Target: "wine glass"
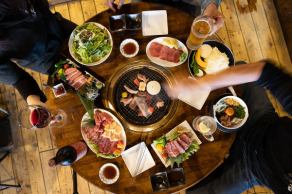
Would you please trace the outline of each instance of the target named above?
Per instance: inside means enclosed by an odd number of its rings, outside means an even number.
[[[29,105],[19,112],[19,122],[20,126],[26,129],[38,129],[47,127],[47,126],[59,128],[65,125],[66,123],[67,117],[66,113],[62,110],[61,109],[55,110],[48,110],[46,107],[38,105]]]

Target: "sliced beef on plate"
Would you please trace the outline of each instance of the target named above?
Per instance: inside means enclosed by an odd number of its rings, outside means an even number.
[[[151,56],[155,57],[159,57],[160,59],[176,63],[178,63],[181,55],[183,52],[183,51],[178,49],[172,48],[169,47],[156,42],[152,42],[149,48],[149,53],[150,51]]]
[[[159,57],[160,56],[160,52],[163,45],[156,42],[152,42],[149,48],[149,53],[150,51],[151,56],[155,57]]]
[[[171,144],[171,148],[175,156],[174,157],[178,156],[180,153],[178,149],[173,142],[172,140],[170,143]]]
[[[77,90],[81,88],[82,86],[86,84],[86,80],[87,81],[85,76],[76,68],[69,68],[65,70],[66,81],[67,80],[70,86],[71,85],[73,87]]]
[[[185,151],[183,147],[175,140],[171,142],[174,143],[172,144],[176,147],[180,154],[184,153]]]
[[[178,143],[182,146],[184,150],[187,150],[189,148],[189,144],[188,144],[181,139],[179,138],[177,138]]]
[[[165,146],[166,154],[167,152],[168,157],[176,157],[176,156],[172,149],[170,142],[168,142]]]
[[[188,135],[184,133],[180,135],[180,139],[184,141],[184,142],[189,145],[193,142],[192,141]]]
[[[179,50],[172,48],[172,50],[168,52],[167,60],[175,63],[178,63],[181,55],[183,53],[181,52],[183,51]]]

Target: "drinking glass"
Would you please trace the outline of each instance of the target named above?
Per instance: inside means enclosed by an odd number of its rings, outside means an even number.
[[[65,125],[66,124],[67,116],[65,112],[63,110],[59,109],[54,111],[50,111],[45,107],[38,105],[29,105],[20,111],[19,116],[19,125],[24,128],[27,129],[38,129],[47,127],[47,126],[59,128]]]
[[[200,16],[196,17],[192,24],[190,33],[187,40],[186,44],[189,49],[194,50],[198,49],[201,44],[203,43],[205,39],[213,33],[214,29],[214,19],[210,18],[211,17],[203,16],[202,15]]]
[[[198,117],[197,117],[193,120],[192,125],[195,130],[199,132],[203,135],[205,139],[211,142],[214,141],[213,133],[216,131],[217,127],[217,126],[216,122],[214,118],[209,116],[200,116]]]

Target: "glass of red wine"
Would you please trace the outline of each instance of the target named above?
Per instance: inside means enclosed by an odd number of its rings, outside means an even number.
[[[59,109],[54,111],[50,111],[45,107],[38,105],[30,105],[25,108],[25,109],[21,110],[19,116],[20,126],[27,129],[39,129],[47,127],[47,126],[59,128],[65,125],[66,124],[67,116],[65,112],[63,110]]]

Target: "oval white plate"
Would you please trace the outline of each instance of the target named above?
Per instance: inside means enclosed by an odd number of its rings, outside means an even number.
[[[81,122],[81,133],[84,140],[90,149],[96,154],[100,154],[88,143],[88,139],[87,139],[85,134],[83,132],[82,127],[83,127],[88,124],[88,120],[90,119],[89,114],[86,112],[83,116]],[[124,144],[124,150],[123,148],[122,153],[125,149],[126,145],[126,134],[123,126],[116,116],[114,115],[110,112],[106,110],[98,108],[95,108],[94,111],[95,113],[95,110],[100,110],[98,111],[104,112],[110,115],[117,123],[117,124],[121,126],[122,130],[122,140]],[[113,157],[106,157],[105,153],[104,156],[100,156],[102,157],[112,159],[110,158],[115,158]],[[121,156],[119,155],[115,157],[117,157]]]
[[[98,23],[93,22],[89,22],[89,23],[93,23],[94,24],[98,27],[101,28],[106,29],[107,32],[110,40],[111,45],[111,49],[108,54],[98,61],[90,63],[85,63],[81,61],[76,57],[72,48],[73,40],[75,32],[75,28],[72,32],[69,39],[68,44],[70,55],[79,63],[86,66],[92,66],[100,64],[104,62],[110,55],[112,51],[113,47],[113,42],[111,34],[108,29],[104,26]]]
[[[149,59],[149,60],[158,65],[165,67],[174,67],[182,64],[186,61],[188,57],[187,57],[186,56],[185,60],[181,61],[177,63],[171,62],[164,60],[161,59],[157,57],[152,57],[149,50],[150,46],[152,42],[156,42],[162,44],[164,38],[173,38],[171,37],[159,37],[152,40],[147,44],[146,49],[146,54]],[[178,41],[179,47],[182,51],[186,53],[187,55],[188,56],[188,50],[186,46],[180,41],[176,39]],[[174,37],[173,39],[175,39]]]

